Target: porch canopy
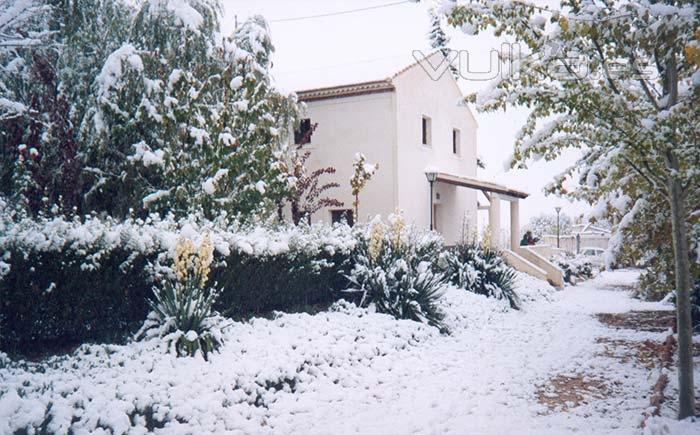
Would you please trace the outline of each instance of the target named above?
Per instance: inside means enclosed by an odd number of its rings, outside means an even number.
[[[514,189],[498,184],[492,182],[484,181],[471,177],[455,175],[438,171],[436,181],[459,186],[480,190],[484,192],[494,193],[502,195],[503,199],[510,200],[508,197],[512,197],[514,199],[524,199],[528,197],[528,193]]]
[[[488,207],[491,244],[494,248],[501,248],[500,243],[500,200],[510,201],[510,234],[511,248],[515,250],[519,247],[520,241],[519,206],[519,200],[527,198],[529,194],[525,192],[492,182],[480,180],[472,177],[451,174],[439,171],[435,171],[437,175],[434,181],[473,189],[480,190],[489,201]]]

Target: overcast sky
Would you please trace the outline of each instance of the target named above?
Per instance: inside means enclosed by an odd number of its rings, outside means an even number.
[[[408,3],[358,12],[315,18],[286,21],[277,21],[389,4],[397,0],[355,0],[351,1],[329,0],[224,0],[225,14],[222,30],[228,34],[234,29],[236,17],[240,22],[253,13],[263,15],[268,21],[276,51],[273,58],[273,75],[279,77],[280,87],[284,89],[289,83],[285,78],[305,79],[305,83],[313,83],[317,76],[320,80],[332,74],[352,77],[355,71],[358,75],[374,68],[386,68],[387,64],[409,62],[414,50],[430,50],[427,35],[430,25],[428,10],[434,3],[424,0],[418,3]],[[514,138],[528,112],[512,109],[505,112],[487,114],[479,113],[472,107],[479,125],[477,140],[478,153],[486,162],[487,170],[479,170],[478,177],[527,191],[532,195],[521,203],[521,223],[525,224],[530,217],[545,213],[554,213],[554,206],[562,206],[565,213],[574,216],[586,211],[588,205],[571,203],[565,199],[544,195],[543,188],[556,174],[575,163],[577,153],[569,152],[556,161],[531,163],[528,170],[505,170],[504,163],[512,153]],[[491,35],[466,36],[458,30],[448,29],[451,39],[450,48],[470,52],[470,71],[484,71],[488,67],[490,50],[499,50],[502,41]],[[464,92],[477,91],[489,82],[460,80]],[[508,207],[502,207],[504,224],[508,219]],[[482,223],[485,219],[485,215],[479,217]]]

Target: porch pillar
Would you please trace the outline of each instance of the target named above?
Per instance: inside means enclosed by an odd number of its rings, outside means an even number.
[[[490,246],[495,249],[500,249],[500,204],[501,200],[496,193],[491,193],[490,197],[489,216],[490,238]]]
[[[519,212],[519,200],[515,199],[510,201],[510,236],[511,248],[515,253],[519,249],[520,241],[520,235]]]

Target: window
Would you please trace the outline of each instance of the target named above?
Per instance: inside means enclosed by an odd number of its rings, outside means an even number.
[[[331,217],[332,223],[336,223],[345,222],[352,227],[354,225],[353,210],[349,209],[340,209],[338,210],[331,210]]]
[[[422,119],[422,144],[426,146],[430,146],[431,144],[431,120],[428,116],[423,116]]]
[[[311,142],[311,137],[317,125],[318,124],[312,124],[310,119],[306,118],[301,120],[300,124],[298,129],[294,131],[294,140],[296,145],[302,145],[307,144]]]
[[[460,130],[456,129],[452,129],[452,151],[454,155],[460,155]]]

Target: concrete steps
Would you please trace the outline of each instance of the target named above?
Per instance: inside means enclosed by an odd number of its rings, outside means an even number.
[[[514,250],[504,250],[503,255],[509,265],[515,269],[540,279],[547,281],[554,286],[562,289],[564,285],[563,273],[560,268],[551,262],[545,257],[527,247],[518,247]]]

